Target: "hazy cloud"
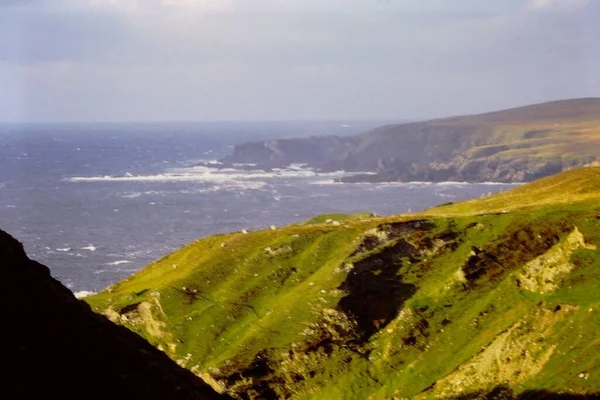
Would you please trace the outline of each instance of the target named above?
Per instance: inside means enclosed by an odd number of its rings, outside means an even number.
[[[531,0],[530,6],[535,9],[546,9],[550,8],[559,9],[580,8],[588,5],[590,1],[588,0]]]
[[[596,72],[600,67],[597,40],[600,35],[600,10],[594,2],[548,0],[544,1],[510,0],[502,2],[427,0],[321,0],[30,0],[0,12],[0,86],[5,94],[0,100],[0,120],[181,120],[351,118],[408,118],[480,111],[560,98],[600,95],[600,83]],[[538,12],[566,9],[570,12]]]

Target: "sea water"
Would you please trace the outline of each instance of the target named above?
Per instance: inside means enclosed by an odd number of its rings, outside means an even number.
[[[231,152],[234,144],[250,140],[318,134],[349,134],[373,127],[375,123],[355,124],[351,130],[348,123],[299,123],[259,123],[20,125],[0,125],[0,228],[10,233],[23,243],[30,257],[48,266],[54,276],[75,292],[100,290],[193,240],[217,233],[246,230],[259,230],[305,220],[317,214],[335,212],[350,213],[368,211],[381,215],[415,212],[443,203],[478,197],[514,187],[506,184],[430,183],[337,183],[335,179],[345,175],[343,171],[323,174],[297,164],[267,172],[248,166],[220,169],[217,160]]]

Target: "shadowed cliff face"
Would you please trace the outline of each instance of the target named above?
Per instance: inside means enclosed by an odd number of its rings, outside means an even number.
[[[0,298],[3,305],[2,321],[3,367],[0,373],[0,397],[7,399],[51,398],[204,399],[220,399],[229,397],[220,395],[192,373],[180,367],[162,352],[154,348],[138,335],[123,327],[115,325],[104,317],[93,313],[88,305],[76,299],[70,291],[50,276],[48,268],[27,258],[21,244],[8,234],[0,230],[0,261],[2,277],[0,285]]]
[[[236,145],[233,154],[222,161],[229,163],[253,163],[263,167],[277,167],[295,163],[306,163],[315,168],[327,171],[340,170],[357,173],[367,171],[375,174],[352,175],[341,179],[346,182],[420,181],[527,182],[573,168],[597,164],[600,160],[600,132],[599,128],[600,99],[574,99],[547,103],[479,115],[463,116],[403,124],[386,125],[356,136],[340,138],[332,136],[276,140]]]

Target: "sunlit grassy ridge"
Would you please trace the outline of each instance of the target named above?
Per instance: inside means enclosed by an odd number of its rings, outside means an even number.
[[[516,209],[535,208],[548,205],[571,204],[584,201],[593,201],[600,200],[600,167],[576,169],[542,179],[506,192],[500,193],[490,197],[441,206],[428,210],[422,213],[428,215],[468,215],[484,213],[494,213],[511,211]]]
[[[517,395],[532,390],[585,394],[600,392],[600,218],[600,168],[569,171],[489,198],[435,208],[420,215],[358,219],[336,215],[319,216],[308,224],[256,232],[219,235],[195,241],[98,295],[85,299],[97,310],[140,334],[220,389],[240,398],[305,398],[322,399],[449,398],[498,390]]]

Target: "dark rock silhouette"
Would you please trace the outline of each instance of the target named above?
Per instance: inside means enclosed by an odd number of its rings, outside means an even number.
[[[8,234],[0,230],[0,269],[2,273],[0,284],[0,298],[4,308],[1,332],[3,347],[1,360],[3,365],[0,375],[0,398],[9,399],[65,398],[96,399],[221,399],[230,397],[220,395],[194,374],[180,367],[163,353],[146,342],[143,338],[123,327],[115,325],[103,316],[94,313],[87,304],[76,299],[70,291],[50,275],[48,268],[28,258],[21,244]]]

